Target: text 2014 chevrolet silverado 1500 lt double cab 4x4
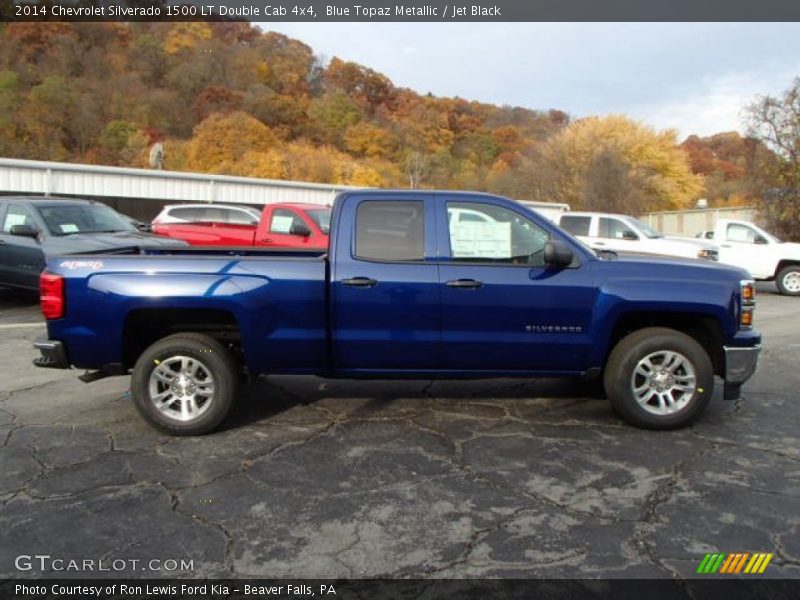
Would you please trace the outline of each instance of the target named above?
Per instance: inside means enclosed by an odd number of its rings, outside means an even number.
[[[755,369],[761,337],[752,327],[755,288],[743,270],[707,261],[598,255],[531,210],[501,197],[457,192],[363,191],[340,194],[334,206],[330,247],[327,253],[251,249],[146,249],[128,254],[51,258],[41,281],[41,300],[50,338],[36,343],[42,354],[37,366],[97,370],[86,379],[132,371],[131,387],[136,407],[153,426],[174,434],[199,434],[217,427],[232,405],[240,372],[312,374],[328,377],[460,377],[603,376],[606,391],[617,412],[636,426],[664,429],[687,425],[704,410],[712,394],[715,373],[725,380],[725,397],[733,398]],[[460,210],[482,213],[488,219],[472,221],[447,218]]]

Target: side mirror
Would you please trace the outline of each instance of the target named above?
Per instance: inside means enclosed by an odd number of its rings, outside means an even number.
[[[761,236],[757,236],[754,241],[755,244],[767,244],[767,240]]]
[[[291,235],[295,235],[303,237],[309,237],[312,233],[310,229],[306,225],[302,223],[295,222],[291,227],[289,233]]]
[[[622,236],[624,240],[635,241],[639,240],[639,236],[634,232],[629,230],[624,230]]]
[[[552,240],[545,243],[544,252],[544,261],[547,266],[555,268],[564,268],[572,264],[574,256],[572,250],[563,242],[559,240]]]
[[[37,239],[40,231],[33,226],[28,224],[18,224],[12,226],[10,229],[11,236],[12,235],[23,237],[27,237]]]

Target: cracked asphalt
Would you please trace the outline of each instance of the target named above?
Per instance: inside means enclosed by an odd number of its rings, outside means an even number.
[[[399,381],[329,381],[308,377],[262,377],[243,390],[235,412],[218,433],[197,438],[171,438],[152,431],[138,416],[127,393],[128,377],[111,378],[85,386],[75,372],[34,369],[31,341],[44,331],[35,298],[0,289],[0,527],[5,541],[0,547],[0,577],[100,576],[104,573],[17,571],[14,565],[17,554],[44,554],[67,559],[189,559],[193,568],[174,572],[126,570],[111,575],[141,577],[531,577],[690,578],[706,552],[775,552],[765,577],[800,578],[800,298],[787,298],[762,285],[755,320],[766,338],[759,368],[738,402],[723,402],[720,388],[706,415],[691,429],[672,432],[644,432],[621,423],[595,385],[561,380]]]

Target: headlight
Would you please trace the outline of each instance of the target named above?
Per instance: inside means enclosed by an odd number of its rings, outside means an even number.
[[[701,259],[711,260],[718,261],[719,257],[718,250],[714,249],[700,249],[698,252],[697,257]]]
[[[752,329],[756,298],[755,282],[752,280],[742,280],[740,283],[740,296],[741,302],[739,323],[740,329]]]

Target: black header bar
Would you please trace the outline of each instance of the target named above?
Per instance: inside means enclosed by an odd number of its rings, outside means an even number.
[[[262,23],[277,22],[606,22],[676,22],[800,21],[800,3],[796,0],[631,0],[390,0],[383,2],[372,0],[0,0],[0,21],[44,22],[49,21],[208,21],[243,20]]]

